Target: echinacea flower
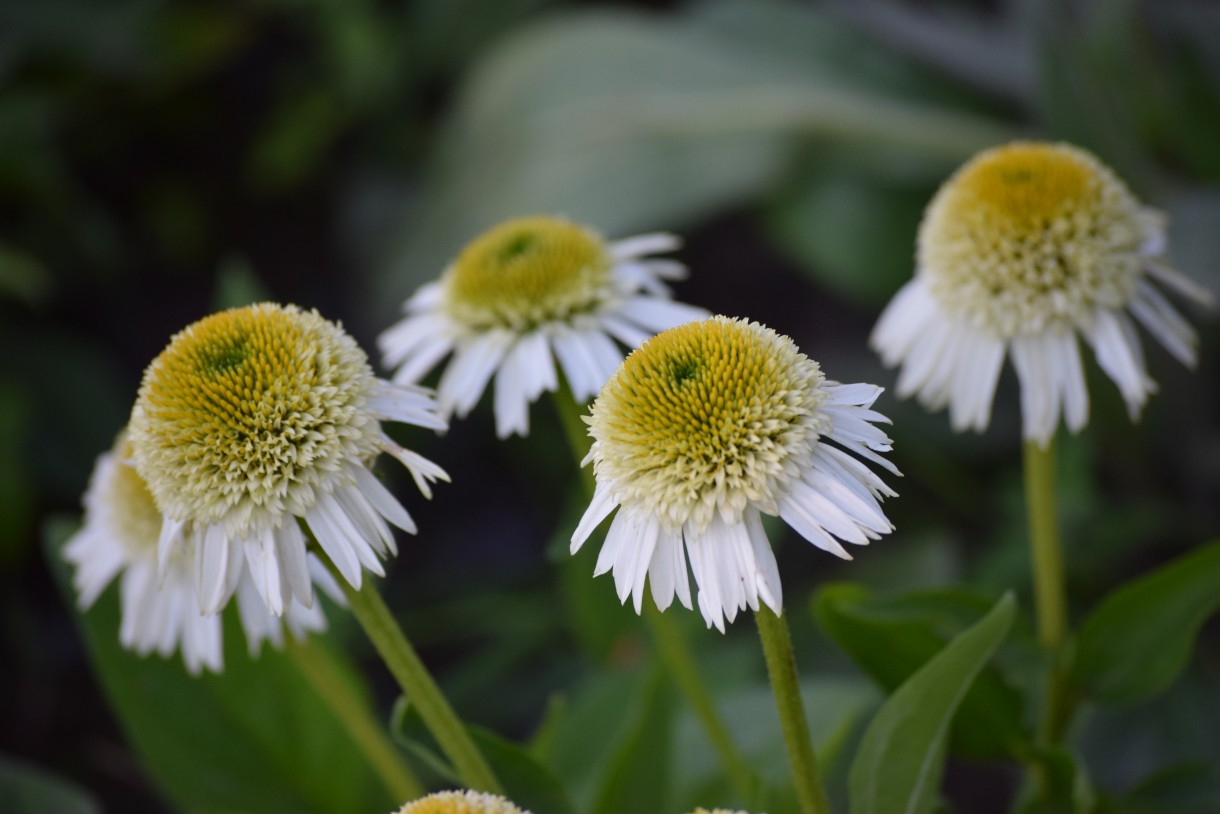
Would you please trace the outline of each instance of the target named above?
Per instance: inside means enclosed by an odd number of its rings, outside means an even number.
[[[698,806],[691,814],[749,814],[743,810],[732,810],[720,808],[717,808],[709,810]]]
[[[397,421],[443,430],[430,396],[418,388],[392,385],[375,377],[362,350],[338,325],[293,306],[259,304],[213,314],[179,332],[145,372],[129,430],[135,464],[164,518],[157,549],[163,568],[179,550],[194,551],[199,607],[208,614],[220,610],[237,588],[244,568],[248,568],[255,588],[272,614],[281,616],[294,600],[309,608],[314,600],[302,521],[343,578],[358,590],[364,569],[383,576],[380,558],[397,552],[389,523],[412,534],[416,528],[407,511],[368,468],[379,454],[386,451],[405,465],[424,495],[430,495],[429,481],[448,478],[441,468],[390,440],[380,422]]]
[[[428,795],[417,800],[406,803],[395,814],[531,814],[500,796],[476,791],[443,791]]]
[[[395,383],[416,383],[449,354],[453,354],[438,382],[437,397],[442,416],[464,417],[472,410],[494,375],[494,410],[498,437],[529,434],[528,407],[544,392],[557,390],[556,358],[574,398],[582,403],[594,395],[624,357],[615,340],[632,349],[655,332],[707,315],[704,311],[671,300],[666,281],[683,278],[686,269],[675,261],[646,257],[678,246],[677,238],[667,234],[648,234],[609,243],[592,230],[560,218],[539,216],[508,220],[477,237],[465,247],[438,280],[422,286],[403,306],[406,317],[383,333],[378,342],[387,368],[396,368]]]
[[[205,668],[218,673],[223,667],[221,617],[201,614],[197,600],[193,558],[188,548],[170,550],[168,560],[159,569],[157,547],[163,520],[144,481],[130,464],[131,449],[124,432],[113,449],[99,456],[84,497],[85,512],[82,527],[66,544],[63,555],[75,567],[74,584],[82,611],[91,607],[101,593],[120,574],[121,621],[119,635],[121,645],[144,657],[154,651],[167,658],[180,648],[185,665],[193,675]],[[325,630],[326,622],[319,605],[308,608],[294,600],[281,618],[270,615],[257,594],[246,571],[242,576],[239,603],[242,623],[252,654],[257,654],[263,640],[270,640],[277,647],[282,645],[285,624],[295,638],[303,638],[308,632]],[[311,555],[311,571],[320,585],[327,586],[333,581]]]
[[[1088,423],[1089,401],[1077,338],[1078,333],[1092,346],[1099,365],[1118,386],[1133,421],[1156,386],[1148,373],[1132,316],[1183,364],[1194,367],[1197,341],[1193,329],[1164,296],[1157,284],[1204,305],[1211,302],[1210,295],[1167,263],[1164,215],[1141,205],[1118,177],[1092,155],[1072,145],[1024,142],[986,150],[958,170],[941,188],[927,208],[918,236],[916,273],[887,306],[870,339],[887,366],[902,365],[896,389],[900,397],[914,395],[931,410],[948,406],[953,430],[986,429],[1005,353],[1010,353],[1020,384],[1024,437],[1046,447],[1062,416],[1074,433]]]
[[[719,316],[664,331],[630,354],[599,395],[587,420],[593,441],[586,463],[593,461],[596,491],[571,540],[574,554],[602,521],[618,506],[597,561],[595,576],[612,569],[620,601],[631,595],[639,613],[647,576],[656,605],[664,611],[675,594],[690,609],[687,558],[698,587],[698,605],[708,625],[721,629],[746,607],[757,611],[760,599],[778,614],[782,612],[781,584],[776,561],[763,529],[761,514],[777,515],[813,545],[850,560],[840,541],[862,545],[892,530],[878,499],[896,494],[850,452],[898,474],[896,467],[877,453],[890,450],[890,440],[872,423],[888,421],[870,407],[883,389],[869,384],[844,385],[827,381],[819,368],[788,339],[757,323]]]

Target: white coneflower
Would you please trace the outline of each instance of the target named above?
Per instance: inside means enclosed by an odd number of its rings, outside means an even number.
[[[594,438],[588,458],[594,465],[596,492],[572,539],[573,554],[617,505],[594,575],[612,570],[620,600],[632,595],[639,613],[646,576],[659,609],[667,608],[675,593],[686,607],[691,607],[686,561],[688,557],[698,588],[698,604],[706,622],[720,629],[746,607],[757,610],[760,599],[778,614],[782,608],[781,586],[775,558],[763,530],[761,514],[777,515],[817,547],[850,560],[840,541],[862,545],[893,529],[880,508],[879,498],[895,494],[850,452],[898,473],[892,464],[876,453],[890,450],[889,438],[871,423],[888,420],[869,408],[883,389],[867,384],[843,385],[826,381],[817,363],[800,353],[792,341],[757,323],[720,316],[664,331],[630,354],[593,403],[589,434]]]
[[[443,430],[430,396],[417,388],[396,386],[374,377],[364,353],[338,325],[292,306],[261,304],[216,313],[180,331],[146,370],[129,428],[133,457],[164,518],[158,547],[162,564],[184,548],[194,550],[200,609],[214,613],[226,604],[247,565],[255,587],[272,615],[282,615],[294,599],[309,608],[314,600],[301,519],[342,576],[356,589],[361,586],[363,569],[383,575],[379,557],[397,552],[389,523],[413,534],[415,526],[407,512],[368,468],[379,453],[388,452],[405,464],[424,495],[430,495],[429,481],[448,478],[438,466],[392,442],[380,425],[388,419]]]
[[[395,814],[531,814],[500,796],[476,791],[441,791],[407,803],[398,810]]]
[[[498,437],[529,433],[529,404],[558,386],[555,357],[576,400],[583,402],[594,395],[625,355],[614,340],[632,349],[653,333],[706,315],[705,311],[670,300],[666,281],[683,278],[686,269],[677,262],[645,256],[677,248],[678,240],[669,234],[649,234],[609,243],[594,231],[556,217],[517,218],[494,227],[468,244],[438,280],[423,286],[403,304],[406,317],[382,334],[379,341],[386,367],[398,368],[393,381],[415,384],[449,353],[454,353],[439,380],[437,396],[442,415],[466,416],[495,376],[494,410]]]
[[[178,648],[189,671],[196,675],[204,668],[219,672],[222,668],[222,637],[220,616],[201,614],[197,600],[194,561],[189,548],[174,549],[165,563],[158,569],[157,546],[163,520],[144,481],[130,464],[130,446],[123,434],[114,449],[98,457],[84,500],[85,513],[82,528],[66,544],[63,557],[75,566],[74,583],[82,609],[88,609],[120,572],[121,624],[119,634],[121,645],[144,657],[154,651],[167,658]],[[306,632],[324,630],[327,625],[318,604],[309,609],[294,601],[281,619],[270,615],[255,592],[254,602],[242,601],[241,618],[252,652],[256,653],[263,638],[281,646],[285,623],[296,638],[303,638]],[[325,587],[330,575],[314,566],[315,578]],[[247,571],[241,580],[254,590]]]
[[[897,384],[898,396],[916,395],[931,410],[948,406],[953,429],[986,429],[1003,358],[1009,351],[1020,382],[1025,437],[1046,446],[1063,414],[1069,430],[1077,431],[1087,424],[1089,401],[1076,334],[1081,333],[1093,348],[1100,366],[1118,386],[1134,420],[1154,388],[1131,317],[1138,321],[1184,365],[1195,365],[1196,334],[1154,283],[1201,303],[1211,303],[1210,295],[1167,264],[1164,216],[1141,205],[1116,175],[1086,151],[1064,144],[1016,143],[982,152],[948,180],[930,203],[919,232],[916,275],[887,306],[870,340],[887,365],[903,365]]]

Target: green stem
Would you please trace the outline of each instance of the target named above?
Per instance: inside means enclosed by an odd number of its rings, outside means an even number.
[[[753,794],[755,787],[753,774],[744,758],[736,748],[716,709],[710,693],[702,680],[695,658],[677,625],[656,608],[650,598],[644,616],[660,657],[671,677],[702,726],[709,741],[717,753],[727,776],[741,795],[747,799]],[[582,408],[564,382],[554,400],[569,446],[579,466],[591,444],[586,425],[581,418]],[[592,496],[595,484],[591,466],[581,468],[583,483],[588,497]]]
[[[1067,629],[1067,619],[1064,580],[1055,498],[1055,468],[1051,441],[1044,449],[1034,441],[1025,441],[1023,458],[1032,561],[1033,581],[1039,638],[1042,645],[1052,652],[1057,651],[1063,644]]]
[[[1051,661],[1048,671],[1040,733],[1046,743],[1055,744],[1060,740],[1070,714],[1062,665],[1062,653],[1068,630],[1065,584],[1055,498],[1055,466],[1052,442],[1044,448],[1033,441],[1026,441],[1023,450],[1023,459],[1031,550],[1032,574],[1039,640],[1048,653]]]
[[[830,814],[829,802],[820,780],[816,760],[798,684],[796,666],[788,628],[785,621],[763,604],[755,614],[758,629],[779,716],[780,723],[792,770],[798,799],[803,814]]]
[[[502,794],[500,783],[491,768],[409,642],[370,580],[366,580],[363,589],[355,591],[345,579],[336,574],[351,609],[409,701],[420,713],[421,718],[453,765],[463,784],[469,789]]]
[[[377,723],[368,707],[342,675],[331,653],[314,639],[300,641],[290,638],[285,649],[297,667],[320,698],[324,701],[347,732],[355,744],[364,754],[372,768],[393,799],[401,802],[421,797],[426,793],[426,789],[405,763],[381,726]]]

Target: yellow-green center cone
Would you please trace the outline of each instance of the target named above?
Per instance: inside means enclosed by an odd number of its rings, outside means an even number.
[[[1089,153],[1069,145],[1020,142],[985,151],[966,164],[947,181],[930,204],[918,235],[918,262],[933,295],[948,312],[968,317],[978,326],[1000,337],[1041,330],[1047,323],[1087,320],[1094,306],[1117,308],[1126,303],[1142,269],[1142,251],[1153,215],[1139,205],[1121,180]]]
[[[131,446],[124,433],[117,442],[113,453],[117,459],[113,477],[106,482],[106,493],[102,500],[112,509],[108,514],[116,526],[113,530],[114,537],[126,544],[142,547],[144,555],[155,552],[162,525],[162,518],[145,482],[130,464],[132,452]]]
[[[560,218],[540,216],[509,220],[485,232],[466,246],[445,274],[445,306],[453,318],[477,331],[500,327],[516,331],[527,330],[547,321],[562,320],[591,311],[606,297],[610,282],[611,260],[602,237],[594,232]]]
[[[377,453],[378,423],[366,406],[376,383],[363,351],[337,326],[315,313],[269,303],[216,313],[179,332],[146,371],[131,421],[130,437],[135,461],[161,512],[177,520],[210,523],[223,519],[231,532],[278,526],[284,513],[303,514],[314,503],[316,490],[331,490],[334,478],[347,464],[365,461]]]
[[[446,791],[435,793],[404,805],[396,814],[529,814],[502,797],[486,793],[470,791]]]
[[[701,528],[719,511],[728,523],[739,520],[748,503],[772,514],[812,443],[830,427],[818,409],[826,399],[821,387],[825,379],[816,363],[799,352],[792,341],[759,324],[720,316],[663,331],[630,354],[593,404],[590,428],[595,441],[592,453],[599,481],[606,480],[623,505],[642,506],[672,529],[689,522]]]

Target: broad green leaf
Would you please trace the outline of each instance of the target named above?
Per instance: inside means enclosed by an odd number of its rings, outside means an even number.
[[[622,812],[664,811],[670,790],[670,768],[672,761],[672,723],[673,697],[663,672],[655,668],[645,683],[643,696],[635,706],[627,711],[631,723],[624,737],[617,745],[597,790],[591,811],[595,814],[618,814]]]
[[[527,747],[509,741],[481,727],[468,726],[468,731],[503,786],[506,797],[522,808],[537,814],[571,814],[574,809],[564,785],[551,769],[532,755]],[[442,785],[460,785],[460,780],[442,755],[415,708],[401,697],[395,706],[391,727],[392,736],[419,760],[425,769],[437,775]]]
[[[15,761],[0,755],[0,810],[8,814],[100,814],[102,809],[98,803],[76,785],[41,768]]]
[[[708,742],[704,728],[680,701],[675,738],[673,774],[676,791],[675,810],[689,810],[701,802],[713,801],[731,808],[739,806],[749,811],[787,811],[798,805],[791,789],[791,772],[770,684],[761,675],[746,685],[732,687],[716,695],[717,708],[735,744],[760,783],[754,799],[739,800],[739,793],[726,776],[720,759]],[[848,679],[819,677],[801,682],[801,692],[817,759],[830,793],[836,793],[830,784],[846,773],[846,750],[879,700],[872,684],[863,678]],[[756,642],[745,640],[744,656],[760,660]]]
[[[112,586],[90,610],[78,616],[79,626],[101,687],[146,771],[176,806],[195,811],[252,811],[349,812],[386,809],[401,802],[388,799],[343,728],[286,655],[269,647],[252,661],[233,609],[225,615],[225,671],[219,675],[189,676],[179,659],[141,658],[119,646],[118,592]],[[45,534],[47,555],[64,595],[73,601],[68,572],[58,553],[73,524],[54,522]]]
[[[1104,703],[1123,704],[1145,699],[1165,690],[1174,682],[1188,661],[1196,634],[1204,621],[1220,607],[1220,541],[1215,541],[1183,556],[1145,576],[1125,584],[1108,596],[1082,625],[1078,636],[1070,676],[1072,683],[1089,696]]]
[[[930,811],[936,799],[950,724],[977,675],[1008,632],[1015,616],[1015,600],[1006,594],[979,623],[960,634],[902,684],[881,707],[863,736],[849,775],[851,814],[917,814]]]
[[[1181,764],[1165,768],[1146,778],[1116,802],[1104,809],[1107,814],[1213,814],[1220,809],[1220,765],[1213,761]]]
[[[822,628],[887,692],[892,692],[944,647],[951,635],[966,626],[965,620],[978,618],[988,607],[988,600],[961,589],[922,592],[891,600],[873,597],[865,587],[853,584],[827,585],[817,593],[813,604],[814,614]],[[962,700],[962,714],[953,721],[951,742],[954,751],[976,757],[1011,757],[1026,739],[1022,728],[1023,699],[994,669],[984,667]]]
[[[887,147],[916,164],[944,163],[947,170],[980,148],[1008,138],[1009,130],[991,119],[835,75],[824,63],[804,59],[811,43],[787,38],[784,53],[777,53],[773,38],[736,38],[701,21],[698,10],[659,17],[617,10],[565,15],[518,29],[476,64],[445,127],[434,170],[372,295],[374,307],[386,310],[422,282],[436,276],[467,240],[501,219],[531,212],[560,213],[594,225],[612,238],[687,222],[766,191],[782,180],[794,148],[812,137]],[[814,17],[832,34],[837,29],[821,11],[750,4],[752,14]]]
[[[1027,760],[1037,765],[1038,783],[1025,786],[1026,798],[1018,801],[1013,808],[1014,814],[1074,814],[1094,811],[1096,804],[1096,796],[1083,762],[1069,750],[1061,747],[1033,747],[1027,755]]]
[[[580,811],[590,810],[602,776],[613,758],[616,746],[629,736],[632,720],[623,711],[639,708],[647,690],[646,678],[640,669],[628,670],[605,668],[590,675],[574,693],[565,713],[556,721],[547,758],[548,765],[567,782]],[[589,733],[597,733],[597,737],[589,737]]]
[[[832,171],[814,172],[800,190],[767,209],[767,222],[775,239],[801,262],[801,268],[840,294],[862,304],[881,307],[912,275],[915,234],[932,190],[924,187],[874,181],[852,174]]]

